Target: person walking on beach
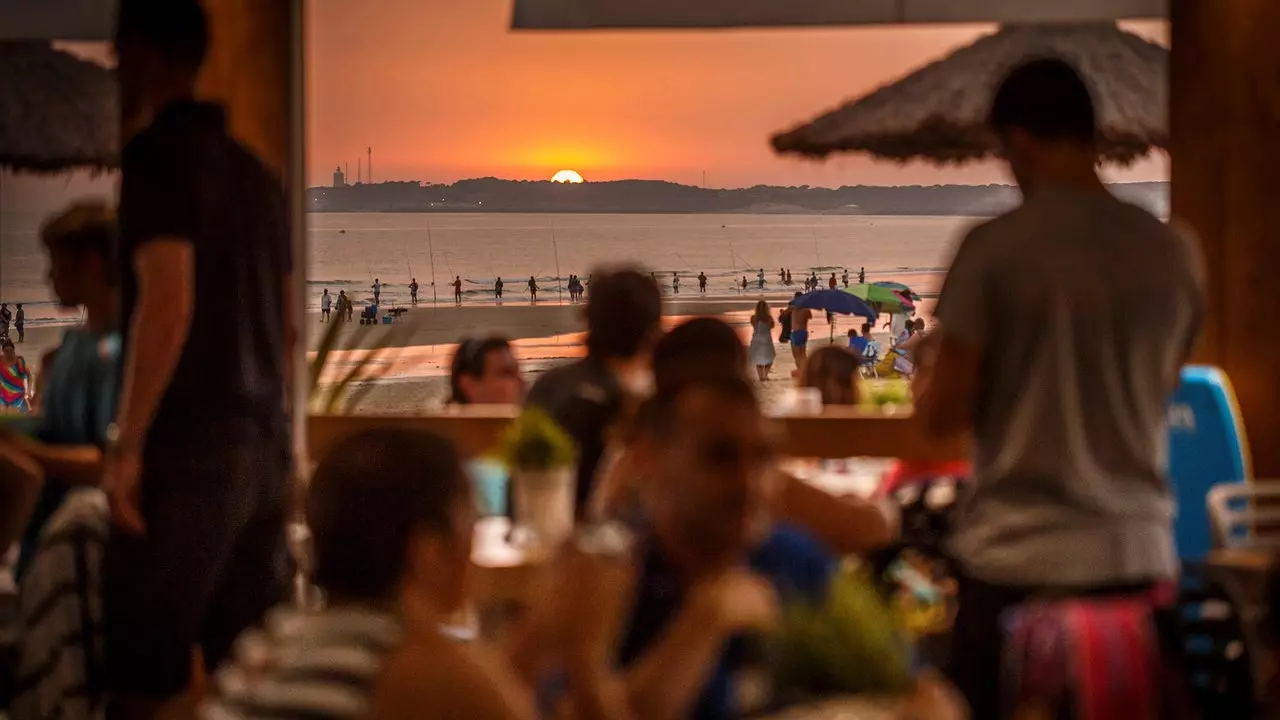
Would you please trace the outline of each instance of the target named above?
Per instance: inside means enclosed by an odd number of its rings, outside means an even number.
[[[849,272],[847,268],[844,268],[842,278],[843,286],[846,290],[849,286],[850,282],[850,277]]]
[[[412,278],[409,287],[411,298],[411,305],[416,306],[418,303],[418,297],[419,285],[416,280],[416,278]]]
[[[341,291],[343,292],[345,314],[347,322],[353,322],[354,304],[350,297],[345,295],[345,291]]]
[[[531,298],[531,304],[536,304],[538,289],[535,278],[531,276],[528,282],[528,288]]]
[[[791,315],[790,332],[790,339],[793,357],[797,368],[792,374],[794,378],[798,376],[800,369],[804,367],[807,356],[807,346],[809,338],[809,323],[812,317],[812,310],[807,308],[793,307]],[[796,299],[803,297],[802,293],[796,292]]]
[[[765,300],[760,300],[757,304],[751,323],[752,327],[752,336],[748,348],[752,363],[755,367],[758,379],[761,383],[767,381],[776,357],[776,351],[772,337],[772,332],[775,322],[770,312],[768,304]]]
[[[707,286],[707,277],[704,272],[700,272],[698,278],[699,288],[699,292],[705,294]]]
[[[345,293],[345,290],[341,290],[336,300],[336,310],[339,321],[347,320],[346,314],[349,306],[349,300]]]
[[[938,324],[916,353],[915,408],[925,432],[934,438],[968,436],[974,439],[974,490],[955,518],[950,550],[958,564],[959,590],[949,676],[968,700],[974,718],[1001,717],[1001,657],[1007,657],[1001,629],[1008,611],[1035,597],[1074,598],[1121,593],[1136,598],[1163,582],[1177,582],[1179,563],[1172,530],[1174,507],[1166,476],[1167,403],[1197,337],[1205,311],[1203,263],[1197,243],[1140,208],[1113,197],[1097,174],[1096,114],[1089,88],[1073,67],[1058,59],[1039,59],[1017,66],[1001,82],[990,108],[989,125],[1024,196],[1020,206],[971,230],[960,242],[935,308]],[[1091,641],[1080,652],[1102,657],[1118,651]],[[1162,669],[1137,666],[1134,671],[1150,679]],[[1138,683],[1137,677],[1118,677],[1112,683]],[[1079,697],[1061,699],[1079,707]]]
[[[16,305],[16,311],[14,319],[15,328],[17,332],[18,338],[17,343],[23,343],[25,336],[25,313],[22,302]]]
[[[758,289],[760,290],[764,290],[765,284],[765,272],[763,268],[758,271],[757,275]]]
[[[784,284],[789,285],[793,285],[792,274],[788,268],[785,273],[785,277]]]
[[[503,295],[503,282],[501,277],[497,277],[495,281],[494,288],[495,299],[502,299]]]
[[[196,0],[120,0],[114,50],[120,76],[131,78],[119,100],[127,136],[121,155],[118,258],[123,336],[122,383],[115,420],[106,433],[103,485],[107,489],[113,518],[103,568],[103,609],[109,718],[186,717],[194,650],[210,669],[222,663],[241,631],[261,621],[267,609],[289,596],[285,527],[292,447],[284,391],[292,374],[289,351],[294,342],[289,221],[281,179],[229,133],[225,108],[193,98],[208,44],[208,18]]]
[[[835,290],[837,287],[837,283],[836,274],[833,272],[830,276],[828,284],[830,290]]]
[[[741,280],[741,290],[745,293],[748,289],[748,284],[747,277],[744,275]]]
[[[858,276],[858,284],[865,284],[866,280],[866,274],[865,267],[861,267]]]
[[[459,276],[455,276],[455,280],[452,284],[454,289],[455,305],[462,305],[462,283]]]
[[[672,284],[673,290],[673,294],[679,294],[679,289],[680,281],[678,273],[673,272]]]
[[[380,294],[382,286],[379,279],[375,278],[372,286],[373,297],[375,306],[380,304]]]
[[[330,318],[332,299],[327,288],[323,292],[321,300],[321,313],[322,315],[321,322],[329,322]]]

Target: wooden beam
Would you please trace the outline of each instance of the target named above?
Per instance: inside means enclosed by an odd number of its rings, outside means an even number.
[[[783,441],[783,452],[794,457],[846,458],[863,456],[897,458],[921,461],[945,461],[967,458],[969,453],[968,441],[962,438],[941,442],[926,439],[915,420],[908,415],[870,415],[850,410],[829,410],[820,416],[778,418],[775,422]],[[355,432],[378,427],[405,427],[423,429],[438,433],[454,441],[466,457],[482,454],[493,447],[500,433],[515,416],[514,408],[476,408],[464,412],[414,416],[346,416],[314,415],[309,418],[307,433],[311,458],[319,458],[338,440]]]
[[[1208,274],[1206,328],[1196,359],[1225,369],[1237,392],[1257,477],[1280,477],[1280,345],[1280,336],[1269,328],[1271,319],[1280,315],[1280,243],[1276,239],[1276,191],[1280,186],[1280,53],[1275,50],[1275,38],[1280,37],[1280,4],[1274,0],[1173,0],[1171,4],[1170,119],[1171,135],[1172,215],[1195,229],[1204,249]]]

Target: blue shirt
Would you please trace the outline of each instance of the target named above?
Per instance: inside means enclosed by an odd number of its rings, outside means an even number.
[[[107,427],[115,417],[121,341],[118,333],[98,334],[77,328],[66,332],[42,381],[41,414],[24,420],[22,429],[37,441],[56,445],[103,445]],[[20,578],[30,564],[40,531],[70,490],[70,486],[56,477],[48,477],[42,488],[34,511],[22,539],[20,554],[15,573]]]
[[[806,532],[794,527],[777,525],[766,540],[749,555],[748,564],[751,570],[770,581],[782,599],[799,598],[815,602],[823,598],[836,567],[836,558]],[[651,552],[644,557],[637,589],[637,600],[621,652],[621,663],[625,666],[637,660],[658,638],[677,613],[683,601],[685,589],[672,570],[656,552]],[[737,671],[750,661],[751,648],[748,637],[735,637],[728,642],[692,714],[694,718],[716,719],[738,717],[734,678]]]
[[[849,348],[858,355],[861,356],[865,355],[867,348],[869,345],[869,340],[862,336],[854,336],[849,341]]]

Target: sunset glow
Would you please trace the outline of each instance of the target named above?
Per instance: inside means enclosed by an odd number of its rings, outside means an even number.
[[[562,170],[555,173],[551,179],[552,182],[559,183],[566,183],[573,184],[584,183],[584,178],[578,172],[571,170]]]

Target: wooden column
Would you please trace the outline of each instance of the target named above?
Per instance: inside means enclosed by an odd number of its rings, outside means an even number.
[[[1208,309],[1205,332],[1196,360],[1223,367],[1235,387],[1249,438],[1256,478],[1280,478],[1280,329],[1274,325],[1280,317],[1280,48],[1280,3],[1275,0],[1171,0],[1171,109],[1172,215],[1193,227],[1202,242],[1208,270]]]
[[[203,0],[210,22],[210,49],[199,84],[198,93],[201,97],[221,102],[227,106],[231,131],[285,178],[290,160],[290,110],[289,106],[290,38],[290,0]]]

